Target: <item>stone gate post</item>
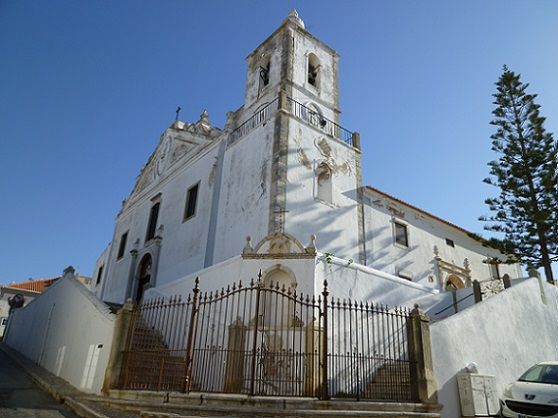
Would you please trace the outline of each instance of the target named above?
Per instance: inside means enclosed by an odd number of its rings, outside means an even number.
[[[124,360],[124,353],[129,347],[133,313],[133,305],[130,298],[116,314],[114,325],[112,344],[104,379],[102,391],[107,394],[110,389],[118,388],[120,383]]]
[[[228,330],[228,339],[226,365],[224,392],[231,393],[241,393],[244,379],[245,366],[244,362],[246,349],[246,341],[247,327],[239,318],[231,323]]]
[[[429,322],[429,317],[416,306],[414,307],[407,323],[408,339],[408,346],[410,365],[410,374],[412,395],[414,399],[423,403],[437,403],[437,387],[433,369],[432,353],[431,344]]]

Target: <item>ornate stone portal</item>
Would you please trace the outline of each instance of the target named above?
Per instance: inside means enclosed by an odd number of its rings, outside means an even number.
[[[469,262],[467,258],[464,259],[462,267],[450,262],[444,260],[440,257],[438,247],[434,245],[433,249],[434,255],[433,261],[435,273],[441,288],[445,290],[453,290],[466,287],[472,287],[471,272]]]

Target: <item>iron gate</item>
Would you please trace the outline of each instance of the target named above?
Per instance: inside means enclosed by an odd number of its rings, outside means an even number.
[[[184,300],[179,296],[150,300],[135,307],[132,317],[128,347],[124,354],[124,365],[121,381],[121,388],[143,390],[220,392],[256,395],[291,396],[310,396],[325,399],[332,397],[398,401],[413,400],[408,346],[407,325],[410,313],[406,308],[390,308],[380,305],[330,298],[326,281],[320,296],[304,295],[274,283],[263,284],[261,274],[246,286],[240,282],[219,291],[200,293],[198,279],[192,293]]]

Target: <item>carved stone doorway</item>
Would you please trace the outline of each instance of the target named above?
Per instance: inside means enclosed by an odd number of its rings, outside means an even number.
[[[140,263],[139,268],[138,281],[135,300],[136,303],[140,302],[143,296],[143,294],[151,280],[152,264],[152,258],[149,253],[145,254]]]

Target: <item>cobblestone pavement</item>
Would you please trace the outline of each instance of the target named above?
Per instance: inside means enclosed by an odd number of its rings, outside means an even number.
[[[19,367],[2,351],[0,351],[0,418],[77,418],[79,417],[66,406],[57,402],[39,388],[23,370]]]

